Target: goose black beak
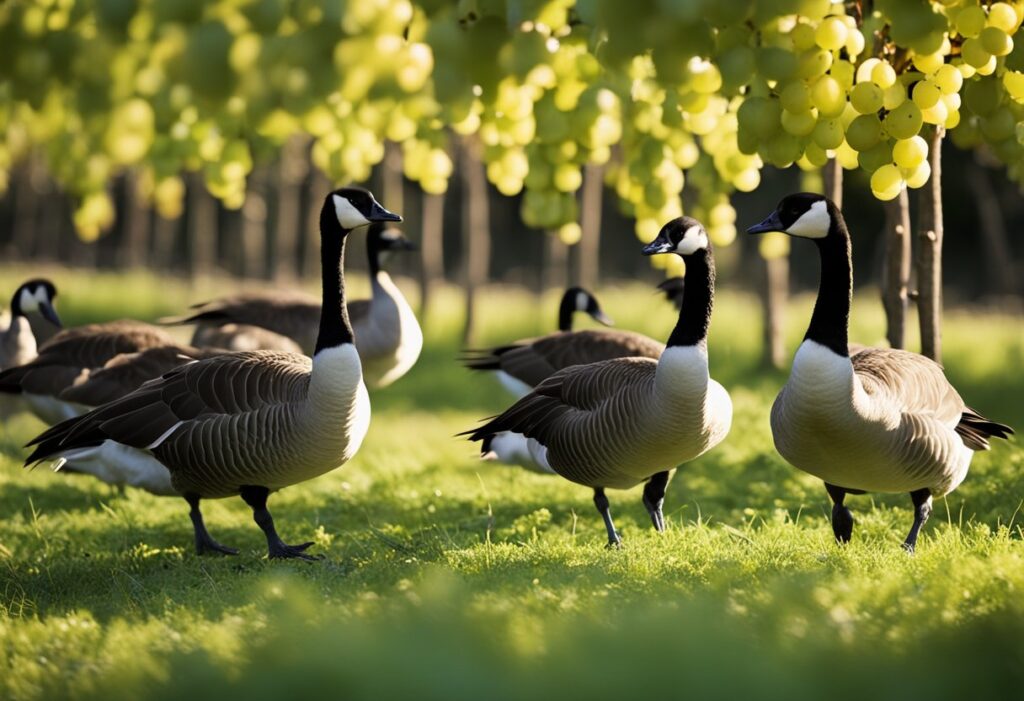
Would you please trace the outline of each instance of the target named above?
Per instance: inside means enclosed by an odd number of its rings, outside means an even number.
[[[785,228],[781,221],[777,210],[761,222],[748,228],[747,231],[748,234],[758,234],[770,232],[784,232]]]
[[[671,241],[659,237],[659,238],[643,247],[642,252],[643,255],[647,256],[671,252],[675,249]]]
[[[48,321],[52,324],[58,327],[62,326],[61,320],[53,306],[49,302],[44,302],[39,305],[40,314]]]
[[[367,219],[372,222],[399,222],[403,221],[402,217],[384,208],[379,203],[373,202],[372,209]]]
[[[606,314],[602,310],[598,310],[591,314],[592,318],[599,323],[605,326],[611,327],[614,326],[614,321]]]

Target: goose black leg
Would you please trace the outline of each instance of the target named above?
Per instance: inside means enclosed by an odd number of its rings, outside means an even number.
[[[663,504],[666,490],[669,479],[669,471],[654,474],[644,487],[642,501],[650,516],[655,529],[660,532],[665,531],[665,522],[663,514]]]
[[[621,539],[616,530],[610,514],[610,505],[603,488],[594,488],[594,504],[604,520],[609,539],[608,548],[618,548],[621,544]]]
[[[194,530],[196,550],[197,554],[202,555],[208,553],[237,555],[239,551],[221,544],[212,538],[207,530],[199,507],[200,499],[199,495],[189,493],[184,497],[190,507],[190,516]]]
[[[289,545],[283,542],[277,533],[272,516],[266,506],[269,491],[266,487],[252,486],[243,486],[240,490],[240,496],[253,510],[254,521],[263,531],[267,538],[269,558],[297,558],[312,561],[322,559],[324,556],[312,556],[303,552],[315,543],[311,541],[296,545]]]
[[[913,525],[903,545],[904,549],[909,553],[913,554],[915,550],[918,535],[921,528],[928,519],[932,510],[932,495],[929,489],[925,488],[910,493],[914,506],[915,511]]]
[[[848,490],[825,482],[825,487],[833,502],[832,517],[832,527],[837,542],[842,544],[851,541],[854,520],[851,511],[843,503]]]

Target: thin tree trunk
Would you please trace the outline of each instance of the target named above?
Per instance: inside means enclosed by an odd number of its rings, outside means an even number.
[[[261,171],[255,171],[250,177],[245,200],[241,212],[242,219],[241,232],[242,263],[241,272],[243,277],[251,279],[261,279],[267,275],[267,260],[266,262],[268,210],[266,199],[266,175]]]
[[[887,324],[886,334],[890,347],[900,349],[905,347],[906,316],[908,305],[911,268],[911,251],[909,197],[905,188],[897,198],[885,203],[885,251],[883,265],[883,279],[882,298]]]
[[[277,202],[274,233],[273,278],[277,281],[294,281],[298,274],[299,236],[299,229],[301,225],[302,186],[308,172],[307,140],[301,136],[294,136],[287,141],[282,149],[277,171],[276,194]]]
[[[971,189],[979,218],[981,238],[985,254],[985,260],[988,285],[1000,295],[1012,295],[1017,292],[1014,273],[1013,257],[1001,204],[995,194],[992,181],[987,168],[975,161],[967,178],[968,185]]]
[[[319,215],[325,199],[332,186],[331,180],[316,167],[311,167],[310,172],[306,185],[306,216],[303,224],[305,240],[303,265],[302,270],[305,278],[315,278],[319,275],[320,265],[320,244]]]
[[[589,289],[597,287],[600,275],[599,262],[602,212],[604,167],[595,165],[588,165],[584,170],[584,178],[581,199],[581,222],[582,236],[577,248],[576,260],[577,264],[575,279],[582,286]]]
[[[190,257],[189,275],[196,278],[208,277],[213,271],[217,248],[218,222],[218,207],[213,197],[207,190],[201,174],[195,173],[189,175],[187,204],[188,230]]]
[[[490,263],[491,234],[489,227],[489,204],[485,169],[479,153],[480,147],[476,141],[467,138],[463,140],[460,155],[463,186],[462,192],[463,208],[463,284],[465,291],[465,324],[463,332],[463,344],[468,345],[472,342],[476,323],[476,293],[478,288],[486,282]]]
[[[420,250],[421,263],[419,318],[423,321],[426,317],[429,301],[434,290],[444,279],[443,235],[445,195],[441,194],[422,193],[422,220]]]
[[[388,141],[385,148],[385,155],[381,165],[381,182],[382,186],[381,201],[390,211],[400,213],[404,212],[404,185],[401,147],[397,144]]]
[[[153,229],[154,246],[151,254],[150,265],[163,271],[169,271],[178,267],[179,261],[176,257],[177,241],[180,230],[181,218],[171,219],[166,219],[154,212]]]
[[[123,181],[123,234],[120,261],[122,266],[132,268],[142,267],[145,263],[151,232],[151,222],[150,209],[138,192],[138,179],[135,172],[130,171],[125,174]]]
[[[922,353],[937,362],[941,362],[942,273],[943,215],[941,193],[941,149],[944,129],[940,126],[929,132],[929,161],[931,168],[931,176],[928,183],[922,188],[919,202],[918,233],[919,244],[917,262],[919,295],[918,300]]]
[[[843,194],[843,170],[837,159],[831,158],[822,169],[823,184],[825,195],[834,202],[837,207],[842,208]]]
[[[545,259],[543,268],[544,274],[544,291],[553,290],[563,291],[567,285],[567,277],[569,258],[568,247],[560,240],[557,231],[546,231],[545,238]]]
[[[763,346],[764,350],[763,363],[779,370],[784,367],[786,360],[786,352],[784,335],[785,321],[785,314],[789,293],[789,256],[780,257],[765,259],[765,289],[762,295],[764,318]]]
[[[32,251],[36,229],[37,213],[40,199],[35,190],[35,185],[32,171],[35,166],[35,158],[31,158],[20,167],[15,178],[14,197],[13,232],[11,239],[11,245],[18,259],[26,260],[32,257]]]

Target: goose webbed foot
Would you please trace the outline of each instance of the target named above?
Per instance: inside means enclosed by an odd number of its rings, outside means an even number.
[[[666,527],[663,512],[664,497],[669,479],[669,471],[654,474],[644,488],[642,501],[650,516],[655,529],[659,532],[664,532]]]
[[[826,483],[825,486],[828,493],[833,502],[832,517],[832,527],[836,541],[841,544],[851,541],[854,522],[852,511],[843,504],[848,490]]]
[[[221,544],[212,537],[207,530],[199,507],[200,497],[194,494],[189,494],[184,497],[190,506],[190,516],[194,530],[196,551],[198,555],[211,554],[238,555],[238,550]]]
[[[279,558],[283,559],[290,558],[314,561],[323,559],[322,555],[311,556],[304,551],[315,543],[308,542],[297,545],[290,545],[283,542],[276,530],[273,519],[266,505],[269,492],[268,488],[255,486],[243,486],[240,490],[241,497],[253,510],[254,520],[264,533],[266,537],[268,546],[268,557],[272,559]]]
[[[622,540],[616,530],[610,514],[610,504],[603,488],[594,488],[594,504],[601,515],[605,525],[609,539],[607,547],[610,549],[616,549],[621,546]]]
[[[915,511],[913,525],[903,544],[903,548],[910,554],[914,554],[918,536],[921,528],[928,519],[932,510],[932,495],[929,489],[925,488],[910,493],[914,506]]]

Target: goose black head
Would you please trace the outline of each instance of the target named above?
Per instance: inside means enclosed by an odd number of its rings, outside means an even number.
[[[357,228],[376,222],[402,222],[402,217],[387,210],[378,203],[371,192],[363,188],[355,187],[346,187],[335,190],[328,195],[327,202],[343,232],[347,233]]]
[[[604,313],[594,295],[582,287],[570,287],[564,293],[560,304],[559,317],[559,327],[563,330],[567,330],[571,325],[571,315],[575,312],[585,312],[596,321],[606,326],[613,326],[614,322],[608,315]]]
[[[399,229],[394,227],[387,227],[381,222],[371,223],[368,233],[367,244],[370,249],[377,252],[390,251],[414,251],[418,248],[416,244],[404,236],[403,232]]]
[[[11,302],[11,312],[13,316],[23,316],[29,313],[38,312],[41,316],[54,325],[61,326],[61,322],[54,308],[54,301],[57,295],[56,287],[52,282],[46,279],[35,279],[24,282],[15,292]]]
[[[763,221],[747,229],[747,234],[755,234],[771,232],[779,232],[798,237],[813,239],[822,239],[827,237],[832,230],[834,205],[824,196],[816,193],[797,193],[784,198],[773,212]]]
[[[707,251],[711,248],[708,235],[702,224],[694,218],[684,216],[672,220],[663,226],[655,240],[645,246],[642,250],[643,255],[653,255],[667,253],[674,253],[684,258],[695,254],[700,251]]]

